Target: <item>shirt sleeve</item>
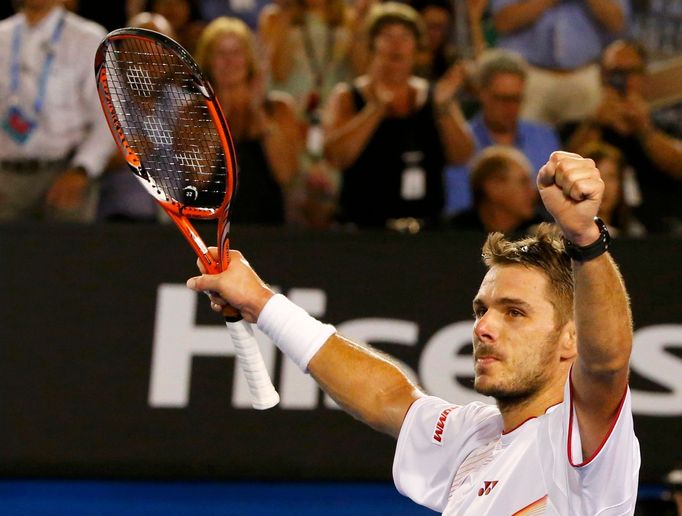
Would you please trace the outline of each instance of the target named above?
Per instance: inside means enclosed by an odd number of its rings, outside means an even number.
[[[557,480],[556,485],[568,486],[568,495],[565,499],[568,506],[561,509],[568,514],[597,514],[608,508],[618,514],[625,514],[633,511],[636,500],[640,462],[639,444],[635,435],[631,407],[631,396],[629,388],[625,390],[618,409],[618,413],[598,449],[589,457],[583,457],[581,445],[580,432],[577,416],[573,402],[570,374],[564,389],[564,402],[549,416],[547,430],[544,436],[540,436],[540,440],[553,441],[554,469],[549,478]],[[603,489],[604,485],[609,485],[609,489]]]
[[[419,504],[440,512],[445,509],[453,477],[460,465],[472,451],[500,435],[502,427],[500,414],[496,407],[476,402],[463,406],[451,404],[437,397],[425,397],[416,401],[409,410],[400,431],[393,466],[393,474],[395,485],[399,492]]]

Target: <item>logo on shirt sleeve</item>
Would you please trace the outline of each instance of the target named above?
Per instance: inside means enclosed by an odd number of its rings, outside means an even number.
[[[432,443],[442,447],[443,435],[447,418],[450,413],[455,407],[450,407],[443,410],[440,415],[437,421],[435,426],[434,431],[432,438]]]

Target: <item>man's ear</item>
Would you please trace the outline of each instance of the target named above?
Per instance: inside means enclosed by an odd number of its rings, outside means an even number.
[[[561,330],[558,341],[559,352],[561,360],[572,360],[576,358],[577,354],[577,337],[575,321],[571,320],[565,324]]]

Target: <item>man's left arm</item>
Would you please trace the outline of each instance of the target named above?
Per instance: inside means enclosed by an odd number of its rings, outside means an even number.
[[[578,356],[572,370],[573,403],[577,413],[584,457],[592,456],[608,433],[616,416],[627,385],[629,362],[632,345],[632,321],[628,298],[622,278],[614,261],[607,252],[595,258],[584,261],[572,260],[575,285],[574,311]],[[544,204],[562,230],[564,237],[576,246],[588,246],[601,238],[599,229],[593,220],[601,202],[604,186],[594,162],[566,152],[554,152],[538,176],[538,184]]]
[[[586,0],[586,3],[595,20],[610,33],[614,34],[622,32],[626,27],[626,14],[620,2],[616,0]]]

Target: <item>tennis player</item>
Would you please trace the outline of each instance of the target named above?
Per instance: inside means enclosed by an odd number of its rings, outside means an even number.
[[[594,162],[574,154],[555,152],[539,172],[537,183],[545,208],[552,214],[564,238],[547,226],[541,227],[535,236],[511,242],[499,234],[490,234],[482,250],[488,270],[473,301],[475,320],[473,327],[475,390],[495,398],[496,406],[476,402],[461,406],[423,393],[390,360],[366,346],[349,341],[267,287],[238,252],[232,251],[232,265],[224,273],[190,278],[187,286],[198,291],[213,291],[212,306],[216,311],[229,302],[266,334],[347,411],[374,428],[398,437],[392,476],[399,491],[420,504],[444,513],[485,515],[554,514],[567,515],[634,514],[640,461],[639,446],[634,434],[628,380],[628,366],[632,342],[631,313],[621,274],[607,251],[610,239],[605,225],[596,217],[604,186]]]

